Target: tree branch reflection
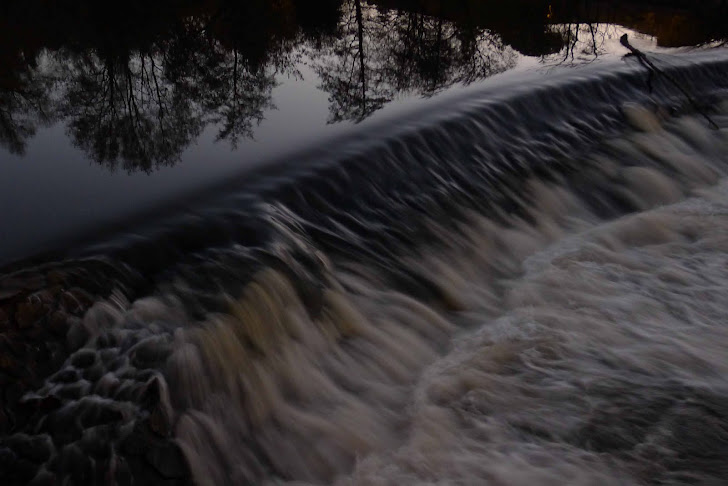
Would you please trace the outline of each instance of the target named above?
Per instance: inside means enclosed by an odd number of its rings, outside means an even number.
[[[337,37],[331,45],[314,53],[315,70],[320,80],[320,88],[329,94],[330,111],[329,124],[346,120],[359,122],[396,97],[408,94],[431,96],[457,83],[467,84],[504,71],[516,64],[517,52],[504,44],[499,36],[485,28],[463,25],[419,12],[382,8],[356,0],[349,0],[342,5],[342,20]]]
[[[469,84],[514,67],[520,54],[538,57],[547,65],[581,63],[598,58],[617,31],[609,22],[615,10],[606,3],[595,0],[553,2],[518,0],[505,3],[477,0],[440,1],[436,0],[249,0],[199,0],[148,2],[131,0],[123,4],[85,1],[56,3],[37,0],[9,0],[0,5],[0,62],[6,69],[0,73],[0,145],[12,153],[23,154],[28,143],[39,128],[62,120],[70,140],[93,160],[112,170],[150,171],[179,162],[184,152],[209,127],[214,127],[216,140],[229,143],[232,148],[253,136],[269,111],[275,109],[273,91],[282,77],[303,78],[297,66],[308,63],[318,79],[312,81],[329,96],[329,123],[362,121],[394,99],[410,95],[429,97],[456,84]],[[617,21],[660,33],[663,42],[679,44],[687,33],[680,29],[666,30],[646,16],[633,15]],[[714,20],[704,33],[715,38]],[[668,16],[665,24],[683,25]]]

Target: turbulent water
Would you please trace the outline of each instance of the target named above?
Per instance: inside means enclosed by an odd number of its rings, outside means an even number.
[[[142,424],[174,440],[196,485],[285,484],[719,484],[728,474],[728,325],[728,159],[728,58],[721,52],[655,59],[666,73],[649,81],[639,64],[582,69],[515,86],[470,91],[434,110],[392,122],[301,169],[282,166],[200,210],[147,226],[111,242],[86,247],[64,265],[82,265],[101,261],[121,276],[109,298],[95,303],[69,333],[82,347],[26,401],[60,397],[57,408],[36,415],[25,430],[5,440],[5,447],[21,456],[24,442],[50,443],[52,452],[35,466],[39,483],[58,476],[76,484],[144,484],[142,460],[164,477],[176,477],[170,462],[153,453],[140,460],[131,450]],[[702,105],[694,107],[666,76],[678,83]],[[720,128],[709,127],[705,114]]]

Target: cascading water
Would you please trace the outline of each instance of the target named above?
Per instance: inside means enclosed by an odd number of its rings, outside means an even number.
[[[107,292],[86,302],[66,338],[78,348],[40,388],[23,396],[23,429],[0,442],[11,484],[202,484],[639,484],[720,483],[728,472],[728,386],[726,277],[728,241],[728,148],[727,57],[721,51],[658,59],[661,67],[698,97],[720,129],[712,130],[672,85],[658,78],[648,90],[644,70],[635,64],[584,69],[514,86],[472,90],[452,100],[446,115],[419,112],[374,129],[361,139],[344,141],[310,163],[270,170],[201,209],[140,227],[137,233],[86,246],[64,261],[32,270],[62,275],[115,271]]]

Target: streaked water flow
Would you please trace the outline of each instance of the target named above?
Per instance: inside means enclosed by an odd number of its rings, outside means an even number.
[[[725,178],[728,149],[727,56],[719,51],[654,60],[700,100],[721,129],[713,131],[676,88],[658,77],[649,91],[643,69],[635,63],[587,68],[496,88],[471,89],[446,101],[451,105],[390,120],[358,138],[336,142],[303,169],[280,166],[191,209],[79,250],[65,262],[47,265],[67,272],[98,261],[115,269],[119,280],[109,297],[94,303],[72,330],[80,347],[42,388],[24,398],[29,404],[59,396],[57,408],[37,413],[8,444],[19,451],[29,439],[52,440],[53,454],[37,464],[38,477],[67,476],[77,483],[111,477],[122,485],[133,475],[143,484],[145,460],[164,477],[167,457],[133,452],[145,426],[181,450],[194,483],[202,485],[295,484],[718,484],[728,472],[727,341],[728,182]],[[52,425],[76,416],[65,433]]]

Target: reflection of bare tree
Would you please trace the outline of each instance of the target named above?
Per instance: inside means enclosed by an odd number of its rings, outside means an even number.
[[[38,127],[50,123],[52,116],[52,103],[49,96],[51,81],[35,68],[25,67],[21,72],[17,72],[11,82],[7,82],[7,86],[0,87],[0,146],[4,146],[10,153],[23,154],[26,148],[27,140],[34,136]]]
[[[384,78],[400,92],[415,92],[422,95],[429,96],[456,83],[468,84],[506,70],[515,64],[517,56],[515,52],[503,43],[499,37],[488,30],[471,26],[461,25],[438,18],[417,13],[388,11],[383,15],[386,19],[382,33],[381,43],[386,45],[385,58],[381,61],[386,73]]]
[[[272,88],[276,85],[274,73],[265,68],[259,68],[255,70],[246,69],[241,60],[238,52],[234,51],[228,60],[218,66],[209,74],[217,79],[221,89],[209,91],[206,101],[213,115],[210,120],[220,126],[217,140],[226,139],[235,147],[241,138],[252,138],[254,128],[264,119],[264,110],[275,108],[272,102],[271,95]]]
[[[321,80],[321,88],[329,94],[331,116],[329,122],[345,120],[362,121],[397,95],[410,93],[429,96],[456,83],[470,83],[504,70],[515,64],[516,53],[502,43],[498,36],[485,29],[465,27],[449,21],[416,12],[380,9],[359,0],[351,0],[344,3],[339,35],[328,49],[313,54],[318,59],[315,69]]]
[[[393,33],[390,39],[385,39],[389,61],[384,67],[387,72],[386,79],[393,83],[397,91],[410,91],[415,90],[428,95],[433,93],[447,85],[456,77],[454,71],[457,65],[458,49],[455,41],[458,31],[454,25],[441,19],[426,16],[418,13],[389,11],[383,15],[385,32]]]
[[[172,164],[208,124],[216,124],[219,138],[234,145],[251,136],[267,111],[273,108],[271,95],[278,75],[301,76],[295,69],[302,52],[309,52],[322,89],[329,95],[330,122],[363,120],[397,96],[410,94],[429,96],[457,83],[470,83],[508,69],[517,59],[516,51],[539,58],[546,64],[584,63],[598,58],[620,34],[614,24],[622,24],[657,36],[667,45],[682,45],[708,39],[725,38],[725,10],[707,9],[697,17],[643,6],[625,9],[627,3],[601,0],[561,0],[557,2],[518,0],[503,2],[424,0],[196,0],[153,2],[134,0],[122,2],[7,0],[0,2],[0,72],[0,144],[15,153],[22,153],[28,140],[41,125],[63,116],[74,142],[96,160],[113,167],[149,170],[161,165]]]
[[[112,22],[109,31],[80,30],[77,45],[53,50],[47,68],[60,82],[55,85],[56,107],[48,100],[50,89],[3,91],[0,97],[0,139],[14,151],[22,151],[23,141],[32,135],[42,114],[53,107],[66,122],[71,139],[97,161],[111,167],[148,171],[177,162],[185,148],[211,123],[218,127],[218,140],[228,140],[234,147],[240,140],[251,137],[267,111],[274,108],[271,96],[278,73],[300,76],[295,67],[301,53],[300,44],[304,42],[315,61],[314,68],[320,78],[320,86],[330,97],[330,122],[365,119],[399,94],[431,95],[455,83],[468,83],[504,70],[514,63],[516,55],[492,32],[416,12],[377,7],[362,0],[307,0],[238,2],[218,0],[195,15],[164,20],[164,35],[156,35],[150,22],[136,33]],[[102,10],[91,9],[93,22],[105,22]]]
[[[370,64],[373,51],[377,48],[373,28],[378,13],[375,8],[358,0],[353,0],[342,6],[342,19],[340,24],[338,37],[329,49],[323,49],[315,54],[323,61],[314,68],[321,80],[320,87],[329,94],[331,112],[329,122],[338,122],[344,120],[360,121],[383,106],[392,97],[392,93],[379,77],[383,74]]]
[[[174,89],[165,77],[162,57],[156,53],[134,53],[116,57],[109,55],[101,58],[93,51],[76,56],[69,56],[66,60],[65,92],[61,104],[61,114],[68,119],[68,130],[75,143],[89,153],[94,160],[114,168],[121,162],[126,170],[150,170],[157,166],[173,164],[178,160],[182,150],[199,134],[202,127],[201,114],[195,111],[192,102]]]
[[[621,34],[617,26],[612,24],[585,22],[573,23],[558,24],[550,26],[550,31],[560,36],[563,40],[563,47],[561,52],[542,58],[544,62],[556,65],[577,63],[581,64],[591,62],[597,59],[606,52],[607,41],[617,39]]]
[[[252,67],[246,57],[237,50],[228,50],[193,27],[181,32],[171,40],[159,45],[154,45],[144,52],[132,51],[117,55],[86,51],[78,55],[62,54],[66,59],[64,91],[60,111],[68,121],[68,130],[75,143],[89,153],[93,159],[112,168],[121,164],[127,171],[140,170],[149,171],[156,167],[177,163],[184,150],[201,132],[210,123],[219,125],[218,139],[226,139],[234,145],[242,138],[251,137],[255,126],[263,119],[265,110],[272,108],[271,92],[275,84],[274,72],[265,67]]]
[[[189,99],[194,100],[196,109],[204,113],[202,117],[205,124],[216,124],[219,128],[217,140],[227,140],[234,146],[243,138],[253,137],[254,128],[263,120],[265,111],[274,108],[271,93],[276,84],[275,76],[278,71],[290,68],[289,52],[281,47],[269,53],[271,57],[262,64],[251,61],[244,51],[234,48],[230,49],[222,46],[219,42],[204,36],[188,38],[183,42],[178,41],[166,46],[166,70],[167,80],[172,87]]]
[[[54,42],[61,46],[50,50],[44,67],[59,83],[40,86],[37,75],[27,82],[22,77],[24,71],[16,66],[10,75],[0,74],[0,142],[12,152],[22,152],[26,140],[33,136],[40,122],[53,118],[64,119],[71,140],[94,160],[111,168],[148,171],[177,162],[188,145],[211,123],[218,127],[218,140],[228,140],[234,147],[241,139],[250,137],[266,111],[273,108],[271,94],[278,72],[296,76],[293,43],[298,39],[293,3],[258,0],[243,3],[224,0],[211,0],[208,5],[181,7],[179,11],[160,6],[160,13],[173,13],[159,21],[160,32],[155,31],[155,21],[142,22],[138,30],[128,28],[128,17],[134,14],[112,6],[108,9],[124,17],[118,23],[104,13],[106,9],[94,3],[80,9],[75,15],[88,15],[97,25],[106,25],[108,29],[86,28],[88,24],[82,22],[70,42],[57,39],[55,30],[47,40],[39,30],[31,45]],[[338,0],[328,0],[325,6],[310,9],[316,13],[328,9],[338,14]],[[32,14],[26,19],[20,6],[13,3],[13,14],[34,26]],[[13,44],[6,51],[0,50],[0,57],[17,55]],[[54,12],[68,22],[72,19],[63,8]],[[306,32],[309,40],[321,35],[310,27]],[[66,32],[63,22],[52,26]],[[133,2],[138,11],[144,2]],[[327,23],[331,25],[331,15],[325,15]],[[34,4],[36,11],[45,7]]]
[[[153,21],[144,22],[138,32],[124,27],[134,15],[124,10],[112,10],[125,18],[123,22],[109,24],[109,31],[80,28],[71,44],[52,50],[48,68],[59,81],[54,87],[57,106],[44,99],[52,90],[1,91],[0,100],[0,138],[15,151],[22,150],[24,140],[33,135],[43,107],[48,113],[54,109],[65,121],[72,140],[95,160],[111,167],[150,171],[156,167],[175,163],[186,148],[209,123],[218,126],[218,140],[227,140],[234,146],[242,139],[251,137],[267,110],[274,109],[271,96],[278,74],[301,76],[295,69],[302,42],[310,49],[321,88],[330,94],[330,122],[364,119],[399,94],[431,95],[455,83],[469,83],[503,70],[514,64],[516,55],[492,32],[416,12],[377,7],[362,0],[287,0],[282,2],[213,0],[209,7],[201,6],[191,16],[180,10],[179,17],[165,17],[161,23],[164,33],[156,33]],[[101,7],[94,3],[88,11],[82,8],[73,15],[90,15],[91,24],[110,22]],[[142,10],[142,2],[133,3]]]

